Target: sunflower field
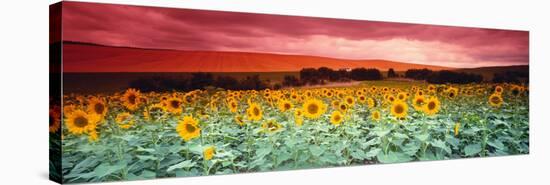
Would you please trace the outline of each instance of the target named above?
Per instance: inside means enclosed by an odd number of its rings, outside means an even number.
[[[351,87],[299,89],[230,91],[221,89],[195,90],[190,92],[145,93],[134,89],[112,94],[97,94],[93,95],[71,94],[63,95],[63,107],[50,110],[50,134],[61,134],[62,171],[63,181],[68,183],[144,179],[167,177],[192,176],[310,168],[450,159],[525,154],[529,154],[529,91],[527,86],[514,84],[485,84],[451,85],[412,84],[399,86],[371,85],[363,84]],[[54,119],[61,114],[62,119]]]

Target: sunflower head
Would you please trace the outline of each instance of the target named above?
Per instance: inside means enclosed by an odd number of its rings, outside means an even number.
[[[134,120],[133,115],[127,112],[123,112],[118,114],[117,115],[115,119],[116,124],[117,123],[120,128],[124,129],[128,129],[134,125]]]
[[[426,100],[425,100],[424,96],[415,96],[415,98],[413,100],[413,106],[415,110],[420,111],[423,109],[423,105],[424,105]]]
[[[293,104],[290,101],[286,100],[282,100],[279,102],[279,106],[278,106],[280,111],[282,112],[286,112],[286,111],[291,109],[293,108]]]
[[[91,130],[96,128],[96,124],[98,120],[96,116],[87,113],[81,110],[74,110],[65,120],[65,122],[70,133],[77,135],[79,135],[83,133],[86,133]]]
[[[381,117],[381,116],[379,111],[373,111],[371,114],[371,118],[375,121],[379,121]]]
[[[232,113],[236,113],[237,111],[238,106],[238,102],[236,100],[232,99],[228,102],[228,106],[230,110]]]
[[[295,117],[302,117],[303,115],[303,109],[296,109],[294,112]]]
[[[324,114],[326,110],[326,106],[321,100],[315,99],[308,99],[303,105],[304,116],[310,119],[315,119],[319,118],[322,114]]]
[[[258,121],[262,119],[263,113],[261,108],[259,104],[255,103],[250,103],[248,110],[247,108],[247,113],[249,117],[249,119],[254,121]]]
[[[351,107],[352,106],[355,104],[355,99],[351,96],[346,96],[344,99],[344,101],[347,105]]]
[[[296,126],[300,127],[301,125],[302,127],[303,121],[303,117],[299,116],[300,117],[295,117],[295,122]]]
[[[203,154],[204,160],[211,160],[214,156],[215,152],[215,148],[214,146],[210,146],[205,148],[204,147]]]
[[[173,114],[180,114],[182,111],[182,106],[183,102],[179,99],[175,97],[173,97],[166,100],[165,107],[166,105],[165,110]]]
[[[272,133],[278,131],[282,128],[282,125],[278,123],[274,120],[269,120],[262,123],[262,128],[265,132]]]
[[[198,124],[198,121],[191,116],[185,116],[178,124],[176,128],[176,130],[180,136],[180,137],[186,141],[190,141],[192,139],[199,137],[201,133],[201,130]]]
[[[393,102],[391,108],[390,106],[390,111],[393,116],[397,118],[402,119],[406,117],[408,113],[408,106],[405,102],[397,100]]]
[[[56,133],[60,128],[61,117],[59,107],[55,107],[50,108],[49,113],[49,132],[52,133]]]
[[[335,111],[331,114],[330,121],[333,125],[339,126],[341,122],[342,122],[344,118],[343,114],[339,111]]]
[[[495,93],[502,94],[502,93],[504,90],[502,86],[496,86],[494,92]]]
[[[372,108],[376,106],[375,102],[373,98],[368,98],[367,100],[367,104],[369,108]]]
[[[407,93],[403,92],[400,92],[399,94],[398,92],[397,99],[401,101],[405,101],[408,97]]]
[[[501,95],[502,94],[493,93],[489,98],[489,104],[494,107],[496,108],[500,107],[503,103],[503,99]]]
[[[141,96],[140,91],[131,88],[127,90],[126,90],[124,94],[121,99],[122,104],[129,110],[132,111],[136,110],[139,106],[141,102]]]
[[[242,116],[240,115],[236,115],[234,118],[236,123],[240,126],[243,126],[244,124],[244,120]]]
[[[94,114],[103,119],[103,118],[107,113],[107,105],[104,100],[99,98],[94,97],[89,100],[88,111],[89,113]]]
[[[423,111],[428,115],[434,115],[439,112],[440,108],[440,101],[435,97],[430,97],[423,106]]]

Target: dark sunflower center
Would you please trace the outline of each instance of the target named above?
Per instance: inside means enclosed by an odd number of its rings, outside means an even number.
[[[417,99],[416,102],[417,105],[420,105],[424,103],[424,100],[422,99]]]
[[[284,107],[285,110],[290,109],[290,104],[286,103],[285,102]]]
[[[175,100],[174,100],[172,101],[171,102],[171,106],[174,108],[179,108],[179,107],[181,103],[179,101]]]
[[[396,105],[394,109],[395,113],[400,114],[404,112],[404,107],[402,105],[398,104],[399,105]]]
[[[349,104],[353,103],[353,99],[349,98],[347,100],[348,105]]]
[[[340,121],[341,117],[339,114],[337,114],[334,116],[334,120],[337,122]]]
[[[136,104],[136,99],[137,97],[136,96],[132,94],[133,95],[129,95],[128,98],[128,100],[130,104]]]
[[[255,106],[252,110],[254,116],[259,116],[260,112],[260,110],[256,107]]]
[[[377,120],[380,116],[379,113],[375,113],[374,116]]]
[[[449,94],[449,98],[450,96],[451,98],[455,96],[455,94],[456,93],[452,92]]]
[[[194,125],[190,124],[186,124],[185,127],[186,131],[190,133],[194,132],[196,129],[196,127]]]
[[[78,127],[86,127],[88,124],[88,119],[84,117],[80,116],[74,119],[74,124]]]
[[[346,110],[347,108],[347,106],[345,105],[340,105],[340,109],[342,110]]]
[[[519,94],[519,90],[517,89],[513,89],[512,91],[513,95],[518,95]]]
[[[103,113],[105,109],[104,105],[100,103],[96,103],[94,107],[94,109],[97,114],[101,114]]]
[[[495,105],[496,104],[500,103],[500,98],[498,96],[493,96],[491,99],[491,103],[492,101]]]
[[[316,114],[319,110],[319,106],[315,104],[310,104],[310,106],[309,104],[307,108],[308,112],[308,113],[312,114]]]
[[[431,110],[435,109],[436,105],[436,103],[434,102],[429,102],[428,105],[428,109]]]

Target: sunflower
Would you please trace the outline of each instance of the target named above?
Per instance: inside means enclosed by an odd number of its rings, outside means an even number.
[[[68,117],[73,112],[76,110],[76,106],[71,104],[72,105],[67,105],[63,106],[63,115],[64,117]]]
[[[389,93],[386,97],[386,100],[390,103],[392,103],[396,100],[394,96],[393,95],[389,95]]]
[[[363,95],[359,95],[361,96],[358,96],[358,101],[362,104],[363,104],[367,102],[367,98]]]
[[[341,112],[339,111],[334,111],[331,115],[330,121],[333,125],[337,126],[340,125],[340,124],[343,120],[343,116]]]
[[[139,90],[134,89],[130,88],[131,89],[126,90],[124,94],[121,99],[123,106],[125,106],[128,110],[132,111],[136,110],[139,106],[141,102],[141,95]]]
[[[373,111],[371,114],[371,118],[376,121],[379,121],[381,117],[380,112],[378,111]]]
[[[423,106],[426,100],[425,100],[424,96],[418,96],[417,94],[413,100],[413,105],[414,109],[418,111],[422,111],[423,110]]]
[[[298,117],[299,116],[295,117],[295,122],[296,126],[300,127],[301,125],[302,127],[303,121],[303,117],[300,116]]]
[[[407,116],[408,112],[408,106],[405,102],[397,100],[393,102],[391,108],[390,106],[390,110],[391,114],[397,118],[404,118]]]
[[[230,110],[232,113],[236,113],[237,112],[238,104],[236,100],[233,99],[228,102],[228,106]]]
[[[405,101],[408,97],[407,93],[403,92],[400,92],[399,94],[398,92],[397,99],[401,101]]]
[[[247,113],[249,117],[250,120],[254,121],[258,121],[262,119],[263,113],[261,107],[256,103],[251,103],[249,106],[248,110],[247,108]]]
[[[522,91],[520,86],[514,85],[511,90],[510,92],[513,96],[517,96],[521,94],[521,90]]]
[[[367,100],[367,104],[369,108],[373,108],[375,106],[375,102],[373,98],[368,98]]]
[[[332,108],[338,109],[340,105],[340,101],[336,100],[333,100],[331,103],[331,105],[334,107]]]
[[[502,105],[503,101],[503,99],[500,94],[494,93],[489,97],[489,102],[491,106],[496,107],[500,107]]]
[[[346,96],[344,99],[346,104],[351,107],[355,104],[355,99],[351,96]]]
[[[423,107],[423,111],[428,115],[433,115],[440,111],[440,101],[435,97],[430,97],[426,102]]]
[[[51,133],[55,133],[59,130],[60,126],[60,115],[59,108],[57,107],[52,107],[54,108],[50,108],[49,113],[49,132]]]
[[[143,113],[145,120],[151,121],[152,120],[157,120],[161,118],[166,110],[166,108],[160,104],[155,104],[145,109]]]
[[[282,125],[278,123],[274,120],[269,120],[262,123],[262,127],[264,130],[264,131],[272,133],[273,132],[275,132],[278,131],[281,127],[282,129]]]
[[[134,123],[133,115],[127,112],[123,112],[116,115],[115,121],[118,125],[120,127],[124,129],[128,129],[135,124]]]
[[[435,86],[430,84],[429,86],[428,84],[428,92],[432,94],[434,94],[436,91],[436,87]]]
[[[104,100],[94,97],[89,100],[88,111],[89,113],[97,115],[99,118],[103,119],[104,117],[107,113],[107,106]]]
[[[213,158],[215,153],[215,147],[213,146],[208,146],[210,147],[207,147],[203,150],[203,154],[204,160],[209,160]]]
[[[315,119],[319,118],[322,114],[324,114],[326,110],[326,106],[321,100],[315,99],[308,99],[303,105],[304,116],[310,119]]]
[[[293,108],[293,104],[290,101],[286,100],[282,100],[280,101],[279,102],[279,106],[278,106],[280,111],[282,112],[286,112],[286,111],[291,109]]]
[[[98,120],[96,116],[88,114],[85,112],[81,110],[75,110],[65,119],[65,123],[67,124],[68,129],[70,133],[77,135],[87,132],[93,129],[95,129],[96,125],[96,123]]]
[[[178,114],[182,113],[182,101],[180,99],[173,97],[166,100],[166,105],[165,110],[173,114]]]
[[[181,137],[186,141],[190,141],[192,139],[199,137],[201,133],[201,130],[198,125],[198,121],[196,120],[191,116],[185,116],[178,124],[176,128],[176,130],[180,136]]]
[[[458,89],[456,88],[450,87],[448,90],[448,94],[447,94],[449,98],[455,98],[458,94]]]
[[[455,123],[454,130],[454,134],[456,137],[459,133],[460,123],[456,122],[458,123]]]
[[[345,113],[346,112],[347,112],[349,108],[347,104],[340,104],[339,108],[338,106],[338,110],[339,110]]]
[[[234,118],[236,122],[239,126],[243,126],[244,125],[244,121],[242,116],[240,115],[236,115]]]
[[[294,112],[295,117],[302,117],[303,115],[303,110],[301,109],[296,109]]]
[[[502,94],[503,90],[503,87],[499,86],[496,86],[494,92],[495,93]]]

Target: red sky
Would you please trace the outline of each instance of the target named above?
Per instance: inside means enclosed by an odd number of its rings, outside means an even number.
[[[529,32],[519,31],[410,24],[305,17],[258,14],[182,9],[72,2],[63,2],[63,40],[95,43],[103,45],[186,50],[240,51],[308,55],[348,59],[382,59],[413,63],[454,67],[469,67],[519,65],[527,65],[529,61]]]

